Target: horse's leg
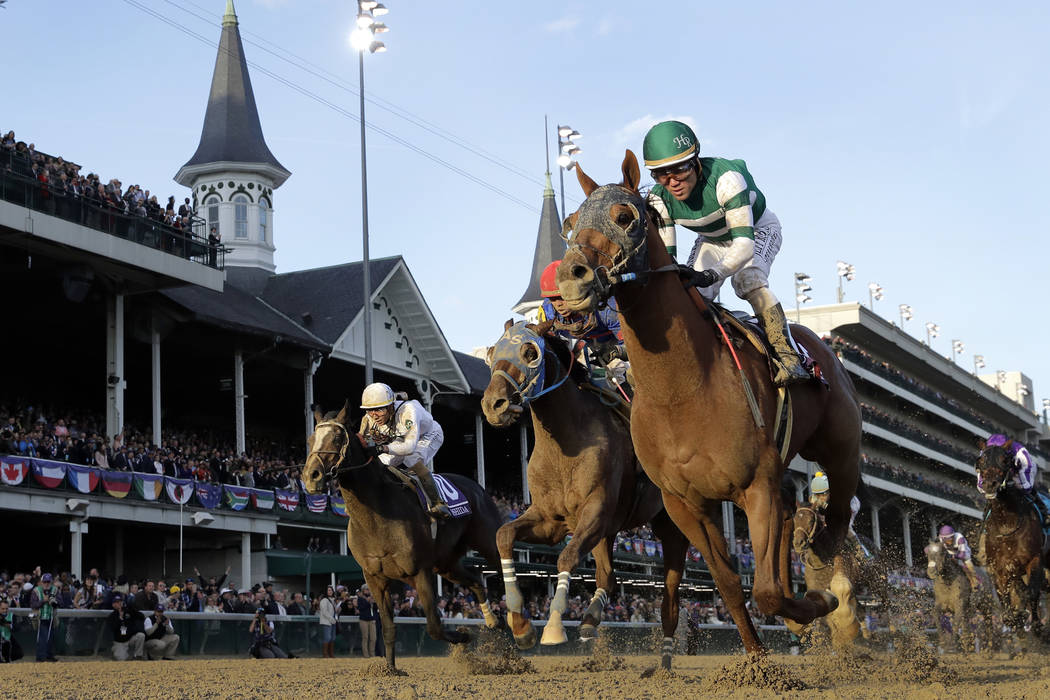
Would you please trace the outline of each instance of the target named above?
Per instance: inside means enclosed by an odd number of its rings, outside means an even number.
[[[396,669],[395,657],[396,633],[394,622],[392,602],[389,587],[390,579],[364,573],[365,581],[374,595],[376,600],[382,628],[384,643],[386,664],[389,669]]]
[[[596,497],[587,501],[577,512],[577,526],[570,541],[557,558],[558,580],[554,598],[550,605],[548,619],[541,637],[541,645],[555,645],[565,643],[567,639],[562,622],[562,617],[567,607],[569,584],[572,570],[576,567],[583,552],[594,550],[602,536],[605,522],[601,515],[611,513],[612,509],[602,500]],[[595,593],[595,598],[600,596],[607,600],[607,592],[598,587]]]
[[[779,487],[757,479],[744,493],[745,507],[755,560],[755,578],[752,593],[760,611],[768,615],[780,615],[805,624],[834,610],[837,605],[834,595],[827,591],[807,591],[805,598],[799,601],[785,596],[779,579],[777,551],[781,542],[781,530],[784,522]],[[848,499],[846,503],[848,523]]]
[[[595,639],[597,635],[597,626],[601,624],[603,611],[608,602],[608,591],[613,590],[615,583],[612,561],[612,553],[613,541],[607,537],[603,537],[592,551],[595,561],[595,570],[596,590],[582,618],[579,632],[581,640],[586,641]]]
[[[468,642],[470,639],[469,635],[457,631],[446,631],[443,626],[435,602],[433,575],[430,570],[421,570],[412,578],[420,601],[423,607],[426,620],[427,633],[434,640],[444,640],[454,644]]]
[[[705,501],[699,513],[694,512],[682,499],[663,491],[663,500],[667,513],[680,530],[699,551],[708,565],[719,591],[737,627],[746,650],[750,653],[765,653],[766,649],[760,640],[747,609],[739,575],[733,571],[724,537],[716,520],[716,514],[721,504],[717,501]]]
[[[1043,625],[1040,615],[1040,598],[1043,586],[1043,565],[1041,553],[1031,560],[1027,568],[1028,582],[1026,588],[1027,598],[1027,605],[1030,613],[1031,625],[1031,630],[1036,639],[1042,640]]]
[[[955,606],[953,626],[959,650],[963,653],[975,652],[974,636],[971,630],[971,623],[973,619],[973,608],[971,601],[974,595],[974,589],[964,577],[958,580],[959,594]]]
[[[522,649],[533,648],[537,639],[535,629],[531,623],[523,614],[524,600],[518,585],[513,559],[513,543],[517,541],[552,544],[546,536],[547,523],[543,521],[539,510],[531,506],[517,518],[501,526],[496,533],[496,542],[504,582],[507,611],[507,621],[518,647]]]
[[[498,619],[493,613],[488,601],[488,593],[481,575],[465,567],[461,560],[457,560],[448,570],[440,574],[445,578],[459,585],[468,587],[474,595],[484,616],[486,627],[495,628],[498,624]]]
[[[663,633],[663,640],[661,650],[661,667],[670,671],[674,646],[674,639],[679,621],[679,587],[683,576],[688,543],[684,535],[679,531],[665,511],[661,511],[651,523],[653,531],[661,541],[663,549],[664,593],[661,603],[661,621]]]
[[[857,619],[856,610],[857,603],[852,583],[846,572],[846,566],[841,554],[834,557],[834,569],[829,585],[829,590],[839,599],[839,606],[828,616],[832,639],[833,647],[840,649],[850,646],[856,638],[860,631],[860,626]]]

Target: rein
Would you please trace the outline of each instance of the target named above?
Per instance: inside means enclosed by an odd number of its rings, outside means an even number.
[[[343,465],[350,440],[350,435],[343,423],[333,420],[325,420],[316,424],[315,430],[324,427],[333,427],[343,434],[344,440],[342,447],[338,450],[311,450],[307,458],[307,463],[312,455],[338,455],[338,459],[328,468],[325,474],[325,478],[334,478],[340,474],[350,472],[367,467],[371,464],[374,458],[370,457],[365,463],[354,465]]]

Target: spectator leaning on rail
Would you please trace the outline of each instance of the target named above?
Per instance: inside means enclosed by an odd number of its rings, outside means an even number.
[[[115,592],[112,596],[112,610],[108,619],[112,632],[113,639],[112,652],[115,660],[120,661],[145,659],[144,652],[145,636],[143,615],[132,606],[124,607],[124,595]]]
[[[659,232],[673,258],[676,251],[676,223],[698,234],[687,263],[701,273],[695,282],[707,299],[715,299],[723,281],[731,277],[734,291],[751,305],[774,350],[779,367],[774,380],[779,387],[809,379],[794,345],[782,306],[768,287],[768,274],[782,241],[780,222],[771,211],[743,161],[711,157],[699,158],[697,137],[689,126],[679,121],[664,121],[651,128],[644,139],[643,154],[645,163],[657,183],[649,193],[648,201],[662,219]]]
[[[180,639],[179,635],[174,633],[172,622],[164,614],[163,606],[157,606],[152,615],[146,617],[143,624],[145,636],[145,647],[148,658],[153,659],[160,657],[165,660],[172,660],[177,650]]]
[[[367,412],[362,422],[360,433],[374,442],[378,448],[380,461],[386,466],[404,466],[411,470],[419,479],[424,492],[431,505],[430,515],[445,519],[452,516],[436,485],[428,465],[442,444],[444,436],[442,428],[417,400],[399,400],[388,385],[381,383],[374,383],[367,386],[362,393],[361,408]]]
[[[39,584],[32,588],[30,603],[31,608],[38,611],[38,622],[36,652],[36,662],[57,661],[54,650],[55,617],[56,617],[58,589],[52,582],[52,574],[44,573],[41,577]]]

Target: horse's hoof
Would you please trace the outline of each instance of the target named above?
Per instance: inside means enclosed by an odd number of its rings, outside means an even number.
[[[499,619],[494,615],[490,614],[485,616],[485,626],[490,629],[493,629],[497,627],[499,623]]]
[[[838,608],[839,602],[838,598],[833,594],[828,591],[820,590],[811,590],[806,592],[805,597],[808,600],[819,605],[824,604],[828,607],[827,613],[832,612]]]
[[[522,650],[527,650],[533,648],[537,642],[537,636],[534,627],[530,624],[527,633],[520,635],[513,635],[516,646]]]
[[[597,627],[591,624],[583,623],[579,627],[579,637],[580,641],[589,642],[597,638]]]
[[[548,626],[546,626],[541,637],[540,644],[546,646],[550,646],[563,644],[568,641],[567,637],[564,631],[560,626],[557,630],[552,629]]]
[[[672,657],[668,654],[664,654],[661,658],[661,667],[663,670],[670,671],[672,667]]]

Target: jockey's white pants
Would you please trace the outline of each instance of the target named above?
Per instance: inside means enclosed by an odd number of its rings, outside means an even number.
[[[432,471],[432,460],[443,443],[443,432],[439,426],[436,429],[419,438],[416,443],[416,449],[408,455],[399,455],[386,453],[378,455],[380,460],[386,466],[400,466],[411,467],[421,460]]]
[[[781,225],[776,215],[768,208],[754,225],[754,255],[744,266],[731,276],[733,288],[738,297],[743,299],[756,290],[768,286],[768,278],[772,264],[782,244]],[[697,270],[709,269],[722,260],[727,253],[732,241],[720,242],[710,242],[699,235],[689,255],[687,264]],[[698,291],[707,299],[715,299],[725,279]]]

